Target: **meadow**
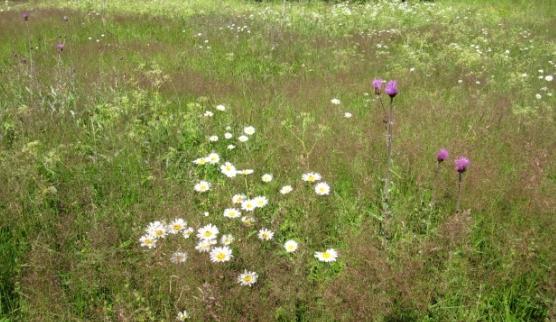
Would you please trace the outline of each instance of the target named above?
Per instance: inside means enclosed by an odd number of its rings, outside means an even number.
[[[212,0],[2,1],[0,9],[0,321],[556,321],[556,161],[556,3],[552,1],[361,1],[357,2]]]

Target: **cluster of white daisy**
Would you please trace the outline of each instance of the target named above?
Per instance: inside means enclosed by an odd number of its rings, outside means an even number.
[[[175,218],[171,223],[167,224],[160,221],[156,221],[149,223],[145,231],[145,234],[139,238],[141,246],[151,249],[156,247],[159,240],[166,238],[169,234],[174,235],[181,234],[185,239],[189,238],[190,234],[195,230],[191,227],[188,227],[186,221],[181,218]]]
[[[314,187],[314,190],[316,194],[322,196],[331,194],[330,193],[331,189],[328,183],[320,180],[322,180],[322,176],[318,173],[314,172],[309,172],[302,175],[302,180],[309,183],[316,183]]]

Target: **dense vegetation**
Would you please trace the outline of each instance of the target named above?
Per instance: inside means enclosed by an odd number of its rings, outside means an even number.
[[[550,1],[470,1],[334,3],[193,0],[139,1],[58,1],[2,3],[0,15],[0,192],[0,321],[172,321],[185,309],[193,321],[540,321],[556,319],[555,237],[556,189],[556,96],[556,6]],[[194,229],[213,223],[224,234],[233,234],[231,261],[213,264],[208,254],[195,251],[196,236],[169,235],[150,249],[139,242],[149,223],[183,218]],[[385,116],[379,98],[388,106],[388,95],[375,96],[372,79],[398,80],[398,95],[394,98],[391,182],[387,200],[384,191],[387,168]],[[236,193],[267,197],[270,204],[253,212],[254,223],[222,216]],[[254,174],[227,178],[217,165],[197,165],[192,162],[213,152],[240,169],[254,169]],[[310,171],[319,172],[332,191],[321,196],[301,176]],[[459,178],[453,163],[459,155],[471,159],[461,185],[461,211],[456,211]],[[251,286],[239,285],[237,278],[245,270],[256,272],[259,279]],[[313,255],[330,248],[338,252],[337,260],[324,263]],[[212,183],[209,191],[200,194],[193,189],[201,179]],[[282,246],[288,240],[296,240],[300,248],[289,254]],[[246,142],[237,141],[247,125],[256,129]],[[450,152],[447,160],[438,164],[435,153],[442,147]],[[274,233],[272,241],[257,238],[263,226]],[[176,250],[189,254],[185,263],[174,263]],[[284,184],[293,186],[290,194],[279,193]],[[261,182],[264,173],[273,174],[272,182]]]

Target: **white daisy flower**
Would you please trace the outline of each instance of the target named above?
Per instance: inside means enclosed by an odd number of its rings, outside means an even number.
[[[241,142],[245,142],[249,140],[249,137],[245,135],[242,135],[238,137],[238,140]]]
[[[166,237],[167,233],[166,225],[163,223],[159,221],[155,221],[155,222],[150,223],[148,227],[147,228],[147,233],[153,237],[157,239]]]
[[[261,177],[262,182],[268,183],[272,181],[273,179],[273,178],[272,174],[267,174],[269,173],[265,174]]]
[[[211,136],[210,136],[208,140],[211,142],[217,142],[219,139],[217,135],[213,135]]]
[[[539,101],[542,97],[542,95],[538,93],[535,95],[536,99],[539,99]]]
[[[156,247],[157,239],[154,237],[148,234],[144,235],[139,239],[139,240],[142,247],[146,247],[150,249],[154,248]]]
[[[208,240],[216,238],[219,232],[218,228],[212,224],[208,224],[208,225],[202,227],[198,229],[197,238],[205,240]]]
[[[170,259],[172,263],[174,263],[178,264],[183,263],[187,260],[188,256],[186,252],[176,252],[172,254],[171,259]]]
[[[256,219],[252,216],[243,216],[241,219],[242,223],[246,226],[249,227],[253,225],[256,221]]]
[[[315,189],[314,189],[317,195],[328,195],[330,192],[330,186],[325,182],[320,182],[315,185]]]
[[[180,218],[177,218],[168,225],[167,229],[170,234],[176,234],[186,228],[187,224],[184,220]]]
[[[351,114],[353,113],[347,112],[344,113],[344,118],[349,118],[347,119],[352,118],[353,115]]]
[[[544,79],[549,82],[553,81],[554,78],[553,75],[546,75]]]
[[[208,217],[209,216],[209,212],[207,211],[206,211],[201,214],[205,217]]]
[[[208,110],[204,112],[203,116],[206,117],[211,117],[215,114],[214,113]]]
[[[247,199],[246,195],[244,194],[234,194],[236,195],[232,196],[232,203],[235,204],[240,204]]]
[[[216,164],[220,162],[220,157],[217,153],[213,152],[206,157],[207,162],[211,164]]]
[[[210,252],[210,260],[215,263],[220,263],[230,261],[233,256],[232,251],[228,246],[224,246],[220,247],[214,247]]]
[[[293,189],[291,185],[285,185],[287,186],[283,186],[280,190],[280,193],[284,195],[289,193],[293,191]]]
[[[238,174],[245,175],[250,175],[254,173],[254,170],[252,169],[242,169],[244,170],[240,170],[239,169]]]
[[[190,317],[189,313],[185,310],[181,311],[183,312],[179,312],[176,318],[176,320],[183,322],[184,321],[187,319],[191,318]]]
[[[246,126],[248,127],[244,127],[243,132],[245,134],[249,136],[253,135],[255,132],[255,128],[252,126]]]
[[[182,236],[185,238],[183,239],[188,239],[195,230],[194,228],[190,227],[189,227],[184,230],[183,229]]]
[[[232,133],[228,132],[226,132],[225,134],[224,132],[224,137],[225,139],[229,139],[233,138],[233,137]]]
[[[197,193],[198,192],[202,193],[207,191],[210,190],[211,185],[209,182],[202,180],[195,184],[194,189]]]
[[[204,158],[200,158],[196,159],[193,161],[192,162],[197,165],[204,165],[208,163],[208,161],[206,157],[202,157]]]
[[[262,208],[267,205],[268,205],[269,201],[268,200],[265,196],[258,196],[254,198],[253,197],[253,202],[254,201],[257,208]]]
[[[303,181],[312,183],[318,181],[320,181],[322,178],[320,174],[315,172],[309,172],[302,175],[302,179]]]
[[[272,240],[274,235],[275,234],[271,231],[265,228],[261,228],[258,233],[258,238],[265,241]]]
[[[224,216],[225,217],[233,219],[241,217],[241,213],[238,209],[234,208],[229,208],[225,209],[223,214]]]
[[[235,177],[237,175],[237,171],[235,167],[232,163],[228,162],[226,162],[220,167],[221,173],[222,173],[228,177],[231,178]]]
[[[227,146],[228,151],[229,150],[231,150],[235,149],[235,145],[231,144]]]
[[[286,252],[291,253],[295,252],[298,248],[298,244],[296,241],[292,240],[289,240],[284,243],[284,247],[286,251]]]
[[[258,274],[254,272],[250,272],[245,270],[245,271],[238,276],[238,283],[243,286],[251,286],[256,283],[256,282],[258,278]]]
[[[253,211],[258,207],[253,199],[246,199],[248,200],[244,200],[241,205],[241,209],[247,211]]]
[[[334,98],[329,101],[334,105],[338,105],[342,103],[341,102],[338,98]]]
[[[221,244],[225,245],[229,245],[236,239],[230,234],[225,234],[227,235],[222,235],[221,240]]]
[[[225,111],[226,109],[225,105],[221,104],[220,104],[216,106],[216,109],[219,111]]]
[[[327,249],[326,251],[322,252],[315,252],[314,256],[320,261],[323,262],[332,262],[336,261],[338,255],[336,251],[333,249]]]
[[[208,239],[206,240],[200,240],[195,247],[196,250],[201,253],[208,252],[210,251],[213,245],[217,244],[217,243],[216,239]]]

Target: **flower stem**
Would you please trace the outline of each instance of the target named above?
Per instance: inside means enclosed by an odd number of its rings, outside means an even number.
[[[459,213],[460,211],[461,192],[462,183],[463,179],[463,174],[461,171],[458,175],[458,188],[457,195],[456,208],[456,212]]]

